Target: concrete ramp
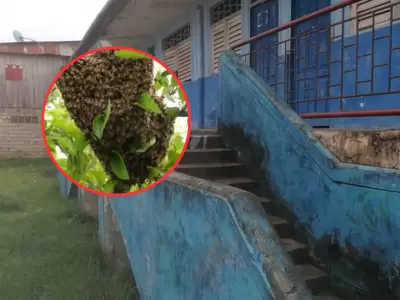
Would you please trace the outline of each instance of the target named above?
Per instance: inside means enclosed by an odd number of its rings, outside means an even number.
[[[361,289],[370,289],[370,283],[379,278],[395,284],[400,268],[400,184],[398,131],[367,133],[369,132],[339,132],[315,131],[306,123],[263,82],[233,51],[227,51],[220,57],[219,84],[220,101],[219,114],[219,129],[226,146],[239,152],[242,163],[247,166],[252,177],[262,182],[262,188],[267,192],[273,192],[277,199],[291,209],[300,225],[306,229],[311,247],[316,255],[327,258],[332,245],[337,245],[340,250],[337,261],[346,260],[348,264],[361,271],[356,284]]]
[[[287,253],[280,244],[275,231],[260,208],[259,199],[255,195],[233,187],[215,184],[211,182],[174,172],[164,181],[153,188],[135,196],[119,197],[105,199],[108,209],[112,210],[121,233],[141,299],[203,299],[240,300],[244,299],[259,300],[285,299],[290,300],[311,300],[312,296]],[[100,227],[103,227],[103,241],[105,249],[114,249],[111,239],[106,239],[107,226],[105,217],[100,217]],[[106,209],[99,214],[105,216]]]

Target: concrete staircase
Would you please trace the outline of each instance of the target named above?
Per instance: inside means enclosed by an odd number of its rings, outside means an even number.
[[[245,166],[238,163],[236,151],[224,148],[220,135],[214,130],[196,130],[192,132],[188,147],[176,171],[184,173],[193,176],[236,187],[253,193],[260,196],[259,187],[260,186],[258,182],[248,177]],[[287,250],[296,266],[303,275],[308,286],[314,295],[313,299],[318,300],[340,300],[342,299],[334,295],[330,289],[330,281],[328,275],[320,268],[313,263],[309,253],[309,249],[307,245],[299,241],[296,237],[293,224],[277,215],[274,202],[266,198],[261,198],[263,207],[271,223],[274,227],[280,238],[283,246]]]

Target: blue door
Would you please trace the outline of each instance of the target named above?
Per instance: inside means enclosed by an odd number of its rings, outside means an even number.
[[[294,90],[292,94],[293,101],[310,100],[307,102],[297,103],[294,107],[298,113],[328,112],[328,100],[318,101],[312,101],[318,99],[329,97],[329,80],[328,75],[330,35],[330,28],[328,27],[330,23],[330,14],[329,14],[298,24],[292,32],[295,49],[293,60],[294,75],[293,82]],[[292,0],[292,18],[293,20],[331,5],[331,0]]]
[[[253,70],[267,83],[277,92],[278,87],[279,75],[279,68],[277,64],[278,62],[278,47],[276,44],[278,41],[278,34],[274,34],[250,43],[250,49],[251,53],[250,58],[250,64]],[[276,0],[271,0],[256,5],[251,8],[250,16],[251,24],[250,31],[252,37],[278,26],[278,8]]]

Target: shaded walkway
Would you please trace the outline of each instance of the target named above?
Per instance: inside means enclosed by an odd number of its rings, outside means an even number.
[[[55,174],[55,170],[50,161],[44,159],[25,161],[0,161],[0,294],[2,300],[69,299],[95,300],[106,299],[135,299],[132,282],[128,275],[115,274],[102,263],[102,255],[97,236],[97,226],[94,222],[77,213],[74,203],[60,197]]]

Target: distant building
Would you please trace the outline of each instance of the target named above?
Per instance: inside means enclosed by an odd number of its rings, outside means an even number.
[[[19,158],[38,157],[45,156],[46,152],[41,135],[41,129],[40,125],[41,117],[41,110],[46,92],[51,82],[59,71],[66,63],[77,48],[79,43],[78,41],[69,41],[67,42],[33,42],[11,43],[0,43],[0,159]]]

